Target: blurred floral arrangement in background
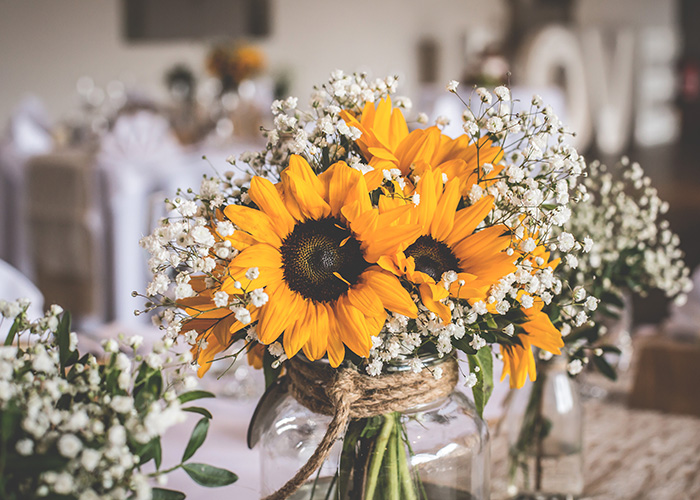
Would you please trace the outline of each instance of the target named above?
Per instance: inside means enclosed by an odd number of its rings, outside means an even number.
[[[205,440],[211,415],[205,408],[184,405],[190,401],[214,395],[194,389],[198,384],[186,365],[191,356],[189,351],[176,358],[167,352],[173,343],[168,340],[160,341],[145,355],[137,353],[144,339],[136,337],[105,340],[100,358],[92,354],[80,355],[77,350],[78,337],[70,328],[70,315],[54,304],[44,317],[31,321],[27,318],[28,301],[21,300],[12,302],[0,301],[0,311],[4,319],[13,322],[0,353],[0,497],[9,500],[41,498],[60,498],[85,500],[116,499],[185,498],[182,493],[162,488],[152,488],[152,479],[163,483],[168,472],[182,467],[197,483],[206,486],[220,486],[234,482],[238,478],[229,471],[204,464],[188,462]],[[168,429],[184,420],[188,412],[204,416],[196,425],[180,463],[165,470],[161,470],[161,438]]]
[[[615,378],[615,373],[604,354],[627,346],[629,340],[607,338],[609,325],[622,316],[624,307],[630,307],[629,293],[644,295],[656,289],[662,291],[679,306],[687,300],[687,294],[692,288],[689,269],[684,262],[679,237],[670,230],[668,221],[661,218],[668,210],[668,202],[662,201],[652,183],[639,164],[624,157],[612,170],[597,161],[590,162],[587,176],[581,181],[587,194],[563,228],[576,238],[588,238],[590,251],[580,256],[567,256],[570,271],[565,279],[570,285],[570,292],[575,300],[585,300],[587,293],[600,300],[593,322],[561,325],[571,362],[570,371],[576,375],[591,358],[600,372],[610,378]],[[601,340],[610,342],[614,345],[601,345]]]
[[[206,56],[206,67],[209,73],[221,81],[222,92],[236,90],[242,81],[252,78],[260,74],[265,69],[265,58],[263,52],[251,45],[241,44],[222,43],[214,46]]]

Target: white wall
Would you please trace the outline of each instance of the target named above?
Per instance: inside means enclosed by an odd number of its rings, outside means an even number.
[[[416,59],[416,42],[423,35],[435,36],[442,44],[441,81],[458,78],[460,69],[461,41],[465,31],[473,27],[503,29],[505,14],[503,1],[457,0],[358,0],[349,3],[335,0],[273,0],[273,24],[271,36],[261,43],[268,57],[272,69],[286,67],[293,71],[292,93],[305,100],[313,84],[322,83],[333,69],[370,70],[374,77],[397,73],[403,77],[402,94],[415,97]],[[23,95],[30,93],[37,95],[43,100],[54,120],[64,116],[78,102],[74,84],[81,75],[91,76],[100,86],[117,77],[135,82],[147,91],[163,94],[162,74],[174,64],[182,61],[201,71],[207,46],[202,42],[126,44],[121,38],[121,0],[0,0],[0,128]]]

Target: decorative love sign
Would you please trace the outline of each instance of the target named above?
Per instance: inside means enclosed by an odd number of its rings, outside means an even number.
[[[562,25],[550,25],[539,31],[531,40],[523,52],[519,64],[523,83],[528,86],[541,86],[562,85],[566,96],[568,121],[571,129],[576,131],[575,146],[583,150],[594,142],[605,155],[619,155],[626,149],[632,136],[636,144],[643,146],[655,146],[673,141],[679,133],[679,121],[673,106],[676,78],[673,65],[678,46],[674,33],[667,27],[649,27],[636,31],[630,28],[621,28],[612,34],[611,48],[606,44],[602,30],[595,28],[578,32]]]

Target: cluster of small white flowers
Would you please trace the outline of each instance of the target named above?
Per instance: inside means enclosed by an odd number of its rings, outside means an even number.
[[[340,115],[341,109],[359,114],[366,102],[375,102],[396,92],[397,80],[395,76],[369,81],[366,75],[358,73],[348,74],[336,69],[325,84],[314,88],[309,105],[310,110],[301,110],[298,106],[298,99],[293,97],[273,102],[272,109],[274,129],[262,131],[267,140],[265,151],[242,155],[237,161],[245,164],[257,174],[276,179],[281,171],[288,163],[289,155],[296,154],[304,156],[311,165],[320,167],[322,161],[329,164],[341,159],[359,170],[365,171],[372,168],[362,163],[357,155],[348,156],[348,150],[351,143],[360,137],[360,131],[356,128],[347,125]],[[395,97],[394,104],[407,110],[412,107],[411,101],[404,97]]]
[[[18,317],[22,319],[15,345],[0,347],[0,412],[10,412],[21,416],[18,425],[6,444],[14,449],[10,452],[33,458],[44,456],[63,462],[62,466],[47,472],[32,471],[30,466],[24,486],[30,489],[23,492],[31,497],[63,495],[82,499],[151,499],[151,489],[147,477],[140,472],[140,459],[136,448],[163,434],[167,428],[184,419],[178,399],[172,394],[153,399],[138,399],[133,390],[139,370],[114,340],[103,344],[105,363],[101,363],[91,354],[71,365],[67,378],[63,373],[55,334],[61,309],[53,306],[43,318],[30,322],[22,317],[26,312],[27,302],[3,302],[0,307],[5,318]],[[143,339],[124,340],[126,345],[139,346]]]
[[[628,287],[633,291],[643,294],[652,289],[660,289],[669,297],[681,302],[693,286],[689,276],[690,272],[683,260],[684,255],[679,246],[679,237],[669,229],[669,222],[660,218],[668,209],[668,203],[661,200],[640,165],[624,158],[612,172],[606,166],[596,162],[591,163],[589,174],[583,182],[591,194],[589,200],[579,205],[566,226],[566,230],[578,237],[585,233],[593,238],[589,245],[590,251],[578,260],[578,272],[570,278],[582,284],[587,276],[606,276],[600,283],[603,291],[619,292]]]

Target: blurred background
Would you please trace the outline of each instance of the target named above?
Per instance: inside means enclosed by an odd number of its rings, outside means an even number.
[[[587,157],[614,163],[623,155],[640,162],[670,205],[671,228],[679,234],[691,269],[700,263],[700,168],[694,148],[700,135],[700,3],[693,0],[400,0],[341,2],[310,0],[34,0],[30,2],[0,0],[0,258],[19,270],[36,285],[48,303],[62,303],[88,329],[110,323],[126,324],[141,321],[132,312],[143,304],[130,296],[132,290],[144,291],[148,279],[147,256],[137,243],[163,214],[162,201],[178,188],[198,187],[202,174],[228,170],[225,157],[261,147],[258,128],[269,120],[272,99],[297,95],[302,108],[314,85],[324,82],[332,70],[366,71],[373,77],[399,75],[399,93],[413,100],[412,114],[455,114],[454,102],[443,88],[451,78],[461,81],[460,91],[468,93],[473,85],[511,84],[514,95],[527,102],[533,93],[541,94],[576,135],[574,142]],[[658,322],[667,314],[667,305],[661,296],[651,296],[634,308],[636,323]]]

